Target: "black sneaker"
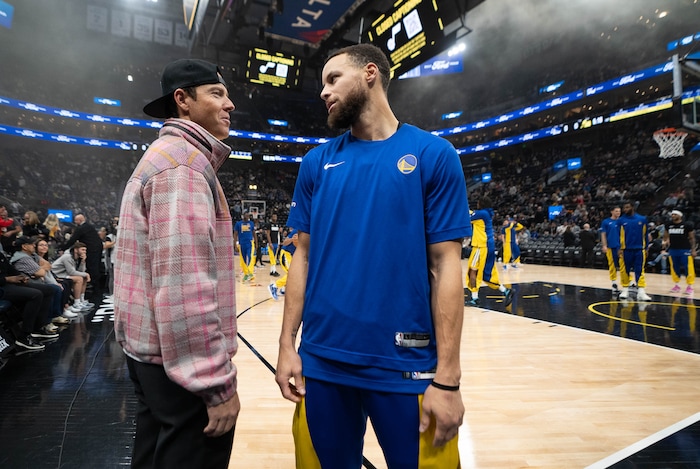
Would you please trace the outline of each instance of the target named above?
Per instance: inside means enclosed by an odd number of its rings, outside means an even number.
[[[17,346],[25,350],[34,351],[44,350],[45,346],[36,342],[32,336],[28,334],[28,336],[16,340],[15,343]]]
[[[511,304],[513,299],[513,294],[514,296],[512,289],[507,288],[504,292],[504,303],[506,307],[510,305]]]

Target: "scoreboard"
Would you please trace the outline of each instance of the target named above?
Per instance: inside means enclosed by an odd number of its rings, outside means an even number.
[[[289,88],[298,88],[300,84],[301,66],[301,60],[289,55],[285,55],[279,52],[271,52],[264,49],[255,48],[249,50],[248,59],[246,69],[246,77],[251,83],[264,84],[278,87]]]
[[[440,52],[446,38],[444,33],[445,23],[445,13],[438,5],[437,0],[400,0],[395,3],[392,10],[381,15],[372,22],[370,28],[364,32],[363,39],[381,48],[389,58],[393,78],[399,76]]]

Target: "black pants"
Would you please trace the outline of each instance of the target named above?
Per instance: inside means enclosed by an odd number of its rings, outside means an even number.
[[[585,248],[581,247],[581,267],[587,267],[594,268],[594,248]]]
[[[229,463],[232,448],[235,426],[229,433],[217,438],[206,437],[203,431],[208,422],[208,414],[202,398],[190,392],[169,379],[162,366],[141,363],[127,356],[127,363],[130,377],[134,384],[138,403],[136,421],[136,435],[132,460],[132,468],[169,468],[226,469]]]
[[[41,310],[44,299],[41,291],[35,288],[30,288],[24,285],[7,284],[3,286],[4,293],[3,299],[7,300],[20,309],[22,313],[21,320],[22,321],[21,330],[24,336],[37,331],[46,323],[43,322],[44,316]]]

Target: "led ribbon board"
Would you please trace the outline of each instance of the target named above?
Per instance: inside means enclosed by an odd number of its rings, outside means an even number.
[[[364,33],[365,39],[369,42],[381,48],[388,56],[391,64],[392,76],[399,76],[440,52],[439,45],[445,39],[443,19],[436,0],[401,0],[395,3],[392,11],[383,14],[373,21],[370,28]]]
[[[277,52],[270,52],[263,49],[255,48],[250,50],[246,70],[246,77],[251,83],[264,84],[286,88],[296,88],[299,86],[301,67],[301,60],[297,59],[293,56],[287,56]]]

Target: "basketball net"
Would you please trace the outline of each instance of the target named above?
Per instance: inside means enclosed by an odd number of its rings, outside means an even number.
[[[684,150],[683,145],[684,139],[688,136],[687,132],[681,131],[674,128],[666,128],[654,132],[653,137],[655,141],[660,147],[660,152],[659,157],[664,159],[669,158],[684,156]]]

